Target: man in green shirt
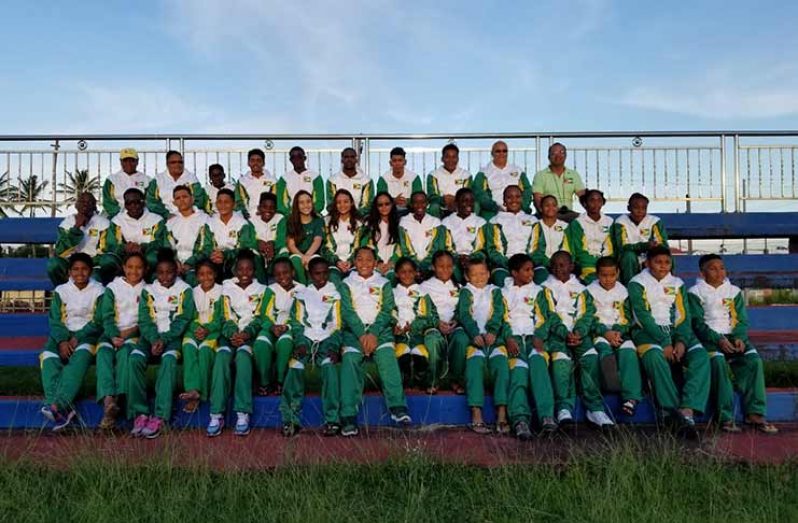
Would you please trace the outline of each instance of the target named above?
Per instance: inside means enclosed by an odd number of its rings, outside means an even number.
[[[532,184],[532,189],[535,208],[539,210],[539,205],[542,198],[547,195],[554,195],[561,206],[557,217],[569,223],[579,215],[571,209],[573,202],[574,195],[581,197],[585,192],[585,187],[578,172],[565,166],[565,162],[567,155],[565,146],[557,142],[550,146],[548,152],[549,166],[535,174]]]

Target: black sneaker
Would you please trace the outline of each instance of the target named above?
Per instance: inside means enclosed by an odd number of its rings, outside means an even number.
[[[324,427],[322,432],[323,436],[328,437],[332,437],[338,435],[341,431],[341,426],[336,423],[327,423]]]
[[[359,435],[359,429],[356,423],[352,422],[346,422],[343,426],[340,432],[341,436],[346,437],[353,437]]]
[[[544,417],[542,421],[541,430],[541,435],[549,435],[554,433],[558,430],[558,425],[553,417]]]
[[[524,421],[518,421],[514,426],[514,431],[517,438],[522,441],[529,441],[532,436],[528,423]]]
[[[400,425],[406,426],[412,424],[412,419],[409,414],[406,408],[401,407],[399,408],[391,409],[391,420]]]
[[[301,427],[293,423],[284,423],[282,427],[282,436],[289,438],[295,436],[299,433]]]

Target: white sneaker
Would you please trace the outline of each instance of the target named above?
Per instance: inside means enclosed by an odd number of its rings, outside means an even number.
[[[224,417],[220,414],[212,414],[207,429],[207,435],[210,437],[214,437],[218,436],[222,433],[222,429],[224,425]]]
[[[569,423],[573,423],[573,417],[571,413],[568,409],[561,409],[557,414],[557,420],[558,424]]]
[[[250,417],[248,413],[238,412],[237,415],[237,420],[234,433],[237,436],[247,436],[250,432]]]
[[[586,418],[592,423],[600,427],[610,426],[614,426],[615,424],[609,416],[603,411],[588,411],[586,414]]]

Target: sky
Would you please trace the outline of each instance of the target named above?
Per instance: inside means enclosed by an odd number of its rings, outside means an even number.
[[[3,3],[3,51],[0,56],[0,133],[145,133],[168,132],[217,133],[499,132],[627,130],[798,129],[798,2],[655,2],[596,0],[514,2],[353,0],[272,2],[253,0],[116,0],[69,2],[9,0]]]

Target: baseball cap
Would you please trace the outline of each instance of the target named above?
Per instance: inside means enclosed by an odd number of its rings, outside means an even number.
[[[120,160],[123,160],[129,158],[138,159],[138,155],[136,150],[133,148],[123,148],[120,152]]]

